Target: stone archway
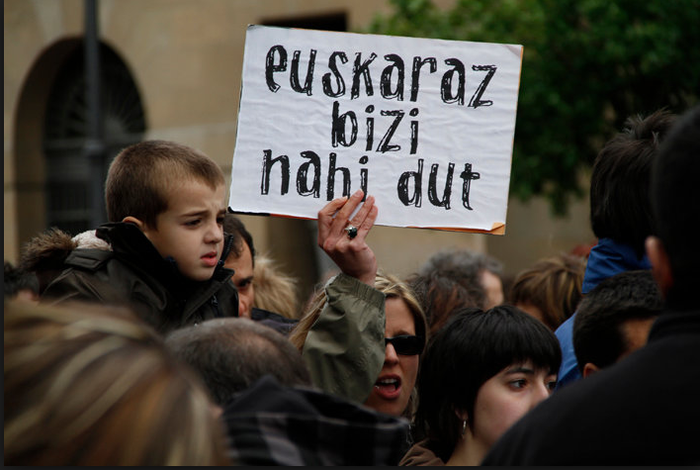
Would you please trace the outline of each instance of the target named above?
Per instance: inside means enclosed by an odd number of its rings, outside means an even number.
[[[120,149],[141,139],[146,129],[146,121],[138,89],[127,66],[114,50],[103,44],[100,45],[101,63],[100,81],[105,151],[100,167],[90,166],[84,151],[87,116],[84,93],[85,85],[85,67],[82,38],[73,38],[60,41],[47,49],[35,63],[25,82],[19,98],[15,139],[16,203],[19,242],[23,243],[38,233],[52,226],[56,226],[72,234],[91,228],[93,224],[89,216],[89,193],[86,189],[91,181],[98,179],[103,183],[108,164]]]

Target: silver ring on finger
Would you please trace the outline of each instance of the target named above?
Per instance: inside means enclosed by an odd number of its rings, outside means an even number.
[[[348,225],[344,230],[346,231],[348,238],[352,240],[353,239],[357,236],[358,232],[358,228],[352,225]]]

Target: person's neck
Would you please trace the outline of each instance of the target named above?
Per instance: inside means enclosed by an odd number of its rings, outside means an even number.
[[[445,464],[447,466],[478,466],[480,465],[488,450],[488,449],[475,440],[469,429],[464,437],[459,439],[452,454],[449,459]]]

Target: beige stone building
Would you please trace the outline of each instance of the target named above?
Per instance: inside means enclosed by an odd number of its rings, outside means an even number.
[[[102,81],[105,149],[101,160],[85,157],[85,127],[89,113],[81,91],[85,88],[83,52],[86,2],[79,0],[4,0],[4,258],[16,263],[23,243],[50,226],[59,224],[74,234],[95,225],[102,207],[99,191],[108,159],[129,142],[154,138],[174,140],[200,149],[215,159],[229,176],[234,146],[245,32],[247,24],[273,24],[318,29],[358,31],[367,26],[376,13],[390,10],[387,0],[97,0],[97,22],[104,75]],[[552,219],[545,201],[533,200],[526,204],[510,201],[505,236],[382,227],[375,227],[368,238],[382,268],[403,276],[412,272],[434,252],[445,247],[463,247],[489,253],[502,261],[507,274],[514,274],[540,258],[593,242],[585,201],[573,206],[567,219]],[[286,270],[301,279],[305,292],[327,273],[328,258],[315,245],[315,222],[268,217],[242,216],[260,251],[278,260]]]

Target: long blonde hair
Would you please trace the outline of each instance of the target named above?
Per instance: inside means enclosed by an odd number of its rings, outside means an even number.
[[[37,305],[15,302],[4,302],[4,395],[5,399],[4,444],[5,465],[228,465],[222,427],[215,419],[207,392],[192,371],[169,354],[157,334],[125,309],[78,303],[61,306]]]

